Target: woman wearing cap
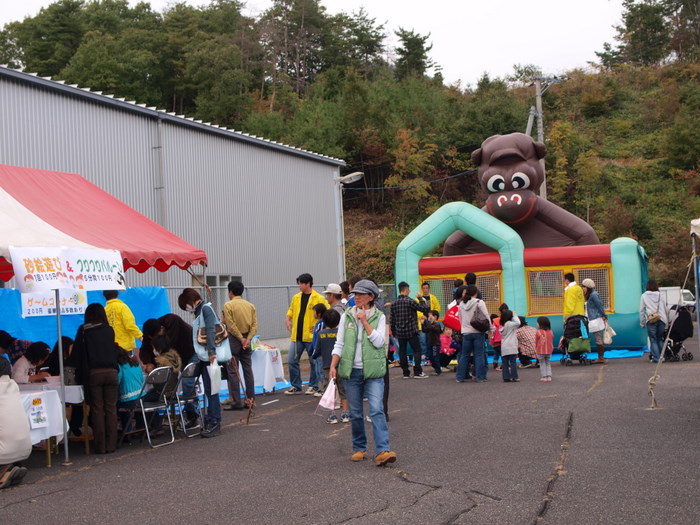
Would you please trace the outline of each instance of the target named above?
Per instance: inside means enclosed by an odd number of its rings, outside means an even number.
[[[356,283],[353,289],[356,305],[344,312],[339,325],[336,343],[333,350],[329,377],[334,380],[338,377],[343,378],[350,413],[353,453],[350,460],[359,462],[366,458],[367,440],[365,431],[363,398],[368,398],[370,415],[376,452],[375,461],[376,466],[383,466],[396,460],[396,454],[390,450],[388,426],[383,407],[384,378],[387,368],[385,348],[386,326],[386,319],[383,313],[375,306],[374,301],[379,295],[379,290],[373,282],[363,279]]]
[[[594,337],[598,353],[598,358],[591,362],[595,364],[603,364],[606,362],[604,358],[604,336],[605,324],[607,319],[602,302],[598,293],[595,289],[595,282],[591,279],[584,279],[582,285],[586,302],[586,309],[589,322],[589,333]]]

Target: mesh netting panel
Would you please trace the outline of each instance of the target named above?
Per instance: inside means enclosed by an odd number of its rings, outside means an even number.
[[[480,291],[489,313],[498,313],[498,308],[503,301],[501,296],[500,281],[500,273],[496,273],[492,274],[477,275],[477,287]]]
[[[551,270],[547,271],[527,271],[528,282],[529,304],[528,315],[532,316],[544,314],[559,313],[563,312],[563,278],[564,272],[560,270]]]
[[[592,279],[595,284],[595,289],[599,295],[605,311],[611,311],[610,290],[610,285],[609,281],[610,275],[610,269],[606,267],[601,268],[581,268],[574,272],[576,276],[576,282],[580,284],[582,283],[584,279]]]
[[[420,282],[428,282],[430,285],[430,291],[438,300],[440,304],[440,317],[444,316],[446,312],[446,307],[453,299],[453,283],[454,279],[450,278],[448,279],[425,279]]]

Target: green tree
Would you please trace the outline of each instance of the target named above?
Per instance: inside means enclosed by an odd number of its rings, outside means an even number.
[[[31,72],[35,72],[41,76],[55,76],[66,66],[80,45],[84,32],[83,0],[59,0],[40,10],[36,16],[26,18],[21,22],[16,22],[6,25],[3,34],[5,42],[3,50],[9,62]]]
[[[655,0],[648,0],[638,3],[633,0],[624,0],[623,25],[617,27],[618,35],[616,39],[620,41],[620,53],[626,63],[649,65],[657,65],[669,55],[671,35],[670,26],[665,17],[665,7]]]
[[[428,53],[432,49],[432,45],[427,45],[430,34],[423,36],[417,33],[412,30],[408,31],[402,28],[394,32],[400,41],[400,45],[396,50],[398,57],[395,64],[396,77],[400,80],[412,75],[423,76],[428,69],[434,65],[433,61],[428,57]]]

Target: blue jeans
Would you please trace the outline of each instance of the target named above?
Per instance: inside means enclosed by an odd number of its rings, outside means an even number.
[[[205,395],[207,399],[207,413],[206,415],[207,423],[212,424],[220,424],[221,420],[221,410],[219,394],[211,394],[211,381],[207,367],[210,363],[201,361],[201,373],[204,387]]]
[[[516,379],[518,379],[517,358],[517,354],[511,354],[502,356],[503,363],[502,368],[503,369],[502,376],[505,381]]]
[[[349,408],[352,436],[352,443],[353,451],[367,451],[367,439],[365,431],[363,397],[368,398],[369,414],[372,421],[373,434],[376,454],[390,450],[389,437],[389,431],[383,407],[384,378],[363,379],[363,370],[353,368],[349,379],[344,379],[345,392]]]
[[[431,351],[429,355],[430,360],[432,365],[434,369],[437,374],[441,374],[440,351],[440,345],[436,345],[431,347]]]
[[[312,368],[315,369],[316,379],[317,377],[316,385],[318,389],[323,382],[324,377],[323,368],[323,359],[324,358],[320,357],[316,359],[312,359]]]
[[[419,341],[421,354],[427,357],[431,356],[430,355],[430,349],[429,349],[427,333],[423,332],[424,331],[419,331]],[[414,360],[416,359],[415,350],[414,348]]]
[[[310,354],[310,342],[291,341],[288,353],[288,365],[290,378],[290,382],[294,388],[301,389],[302,385],[302,381],[299,362],[305,350],[310,360],[310,373],[309,386],[318,388],[319,384],[319,377]],[[320,379],[324,376],[321,374]]]
[[[458,366],[456,376],[456,381],[464,381],[467,376],[469,357],[473,352],[474,358],[475,375],[477,381],[482,381],[486,379],[485,352],[484,335],[480,333],[474,333],[472,334],[463,334],[462,341],[462,348],[458,358]]]
[[[182,378],[182,392],[185,397],[193,393],[197,382],[198,377]],[[197,416],[197,401],[186,404],[184,410],[189,414],[193,416]],[[198,363],[199,361],[198,357],[195,352],[188,362],[184,364],[182,368],[184,369],[184,367],[191,363]]]
[[[658,362],[661,356],[661,351],[664,341],[665,324],[662,320],[655,323],[648,323],[646,324],[649,340],[649,348],[652,359],[654,362]]]

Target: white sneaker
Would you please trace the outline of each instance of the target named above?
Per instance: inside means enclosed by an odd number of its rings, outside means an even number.
[[[420,374],[416,375],[414,373],[414,378],[421,379],[429,377],[424,373],[422,371]]]
[[[312,395],[314,394],[316,390],[312,387],[308,387],[304,393],[307,395]]]

